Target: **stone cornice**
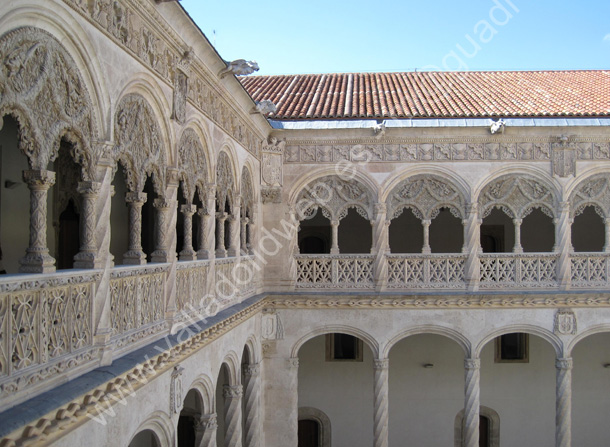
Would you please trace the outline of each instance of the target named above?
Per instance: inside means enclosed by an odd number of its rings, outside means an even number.
[[[65,404],[42,417],[27,424],[0,440],[0,447],[51,444],[93,418],[99,416],[100,407],[106,409],[114,405],[122,399],[126,391],[133,393],[189,357],[220,337],[259,313],[266,304],[265,299],[261,299],[256,302],[208,328],[152,357],[114,378],[100,385],[86,393],[79,398]]]
[[[429,295],[380,295],[376,296],[358,295],[335,296],[327,295],[274,295],[267,298],[266,307],[277,309],[495,309],[581,307],[610,307],[610,293],[586,293],[568,294],[559,292],[554,294],[537,294],[533,293],[523,294],[463,294]]]

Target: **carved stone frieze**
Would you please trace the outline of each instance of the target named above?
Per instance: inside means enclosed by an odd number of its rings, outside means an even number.
[[[308,142],[289,141],[285,147],[284,163],[336,163],[341,161],[364,162],[409,162],[426,161],[447,162],[481,160],[494,161],[515,161],[519,160],[538,161],[553,161],[555,144],[547,141],[532,141],[528,142],[512,141],[499,142],[495,141],[441,141],[437,142],[417,141],[401,141],[382,143],[378,141],[364,143],[348,141]],[[584,160],[589,159],[610,160],[610,142],[603,139],[599,142],[572,142],[575,152],[574,159]]]
[[[30,167],[34,169],[45,169],[57,157],[61,139],[64,138],[73,144],[71,154],[81,168],[83,179],[91,180],[96,156],[92,151],[91,141],[98,136],[92,116],[92,104],[89,93],[81,75],[73,59],[63,46],[48,33],[39,29],[23,26],[0,37],[0,116],[7,114],[13,115],[19,123],[19,148],[27,155]]]
[[[135,94],[127,94],[119,103],[115,117],[115,144],[113,157],[115,161],[121,163],[125,171],[127,187],[130,192],[142,192],[148,175],[152,175],[156,193],[164,196],[166,180],[165,172],[166,168],[166,155],[158,122],[150,105],[142,96]]]
[[[610,175],[606,174],[598,174],[582,181],[575,189],[571,195],[569,201],[571,209],[570,213],[572,217],[577,216],[583,212],[586,207],[592,206],[601,217],[606,218],[610,217]]]
[[[405,208],[410,208],[417,217],[422,220],[430,220],[435,218],[442,207],[446,207],[450,209],[453,214],[460,219],[464,219],[466,215],[465,205],[466,201],[461,192],[449,181],[440,177],[432,175],[417,175],[403,181],[393,189],[387,200],[388,214],[389,219],[393,219],[399,216]]]
[[[183,133],[178,146],[178,176],[181,181],[185,197],[188,203],[192,203],[197,188],[202,195],[200,198],[205,204],[205,194],[208,181],[207,177],[208,175],[208,164],[205,150],[199,138],[193,129],[186,129]]]
[[[344,180],[337,176],[327,176],[316,180],[307,185],[298,195],[296,201],[296,209],[300,219],[306,218],[315,214],[316,210],[320,208],[324,216],[330,220],[340,220],[346,216],[349,208],[355,208],[358,213],[368,220],[373,220],[373,210],[374,202],[371,191],[356,180]]]
[[[235,181],[233,177],[230,160],[228,156],[225,152],[221,152],[218,159],[216,174],[216,191],[217,205],[221,211],[224,211],[224,205],[228,202],[230,209],[230,213],[233,213],[233,209],[235,193],[234,189],[235,187]]]
[[[538,208],[550,217],[555,217],[555,206],[556,200],[555,195],[551,187],[539,180],[528,175],[514,175],[510,174],[501,177],[490,182],[482,191],[479,197],[479,209],[481,217],[485,217],[489,215],[494,208],[501,208],[510,217],[514,219],[524,219],[534,208]]]

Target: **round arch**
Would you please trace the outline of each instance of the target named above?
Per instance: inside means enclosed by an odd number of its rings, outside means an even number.
[[[564,349],[564,357],[571,357],[573,351],[577,344],[589,337],[595,335],[605,333],[610,333],[610,323],[605,324],[600,324],[589,328],[576,336],[570,340],[567,344]]]
[[[334,333],[342,333],[356,337],[364,341],[372,351],[374,358],[378,358],[379,350],[379,344],[372,335],[355,327],[343,325],[334,325],[330,326],[326,325],[326,326],[312,330],[303,336],[294,343],[291,349],[291,357],[297,359],[300,348],[308,341],[318,336]]]
[[[565,200],[569,200],[576,190],[580,186],[585,182],[595,176],[602,174],[608,174],[608,169],[603,165],[598,165],[581,171],[579,175],[570,179],[565,188]]]
[[[401,170],[396,174],[390,177],[383,182],[381,186],[380,203],[385,203],[393,190],[403,181],[418,175],[433,175],[441,178],[456,188],[463,198],[467,201],[471,200],[471,189],[469,184],[460,176],[446,168],[441,166],[426,165],[416,166]]]
[[[318,423],[320,427],[320,432],[319,447],[331,447],[331,434],[332,434],[330,418],[322,411],[313,407],[298,407],[298,420],[312,420]]]
[[[215,396],[213,383],[209,376],[205,374],[201,374],[195,378],[193,382],[190,386],[187,391],[195,390],[198,394],[201,402],[202,408],[202,414],[213,413],[215,408]]]
[[[208,133],[199,120],[193,119],[185,124],[181,129],[178,140],[179,141],[186,130],[192,130],[198,137],[204,151],[203,155],[206,163],[206,175],[208,182],[212,182],[215,175],[216,160],[211,149],[211,142]]]
[[[355,180],[359,182],[368,189],[373,200],[379,200],[379,186],[375,180],[367,173],[357,168],[345,171],[345,175],[339,175],[337,167],[326,166],[305,173],[297,178],[293,183],[288,192],[288,202],[291,207],[295,206],[295,203],[300,192],[308,185],[323,177],[332,176],[345,180]]]
[[[224,358],[218,370],[217,377],[219,376],[223,365],[226,365],[228,373],[229,385],[232,386],[238,385],[241,383],[240,376],[240,357],[235,351],[231,350]]]
[[[218,152],[215,157],[215,173],[216,175],[216,168],[218,165],[218,161],[220,158],[222,153],[225,153],[229,160],[230,171],[234,182],[234,186],[235,192],[240,191],[241,172],[239,168],[239,163],[237,153],[233,145],[228,142],[224,142],[221,146]],[[215,183],[218,180],[215,175],[214,179]]]
[[[98,138],[108,138],[111,134],[104,124],[109,121],[108,114],[111,109],[110,100],[106,78],[98,59],[87,56],[96,53],[88,35],[67,8],[48,8],[48,2],[35,1],[28,4],[22,3],[0,18],[0,36],[15,29],[23,27],[31,27],[32,23],[36,23],[36,28],[45,31],[54,37],[59,43],[71,56],[84,82],[92,103],[93,133]]]
[[[129,444],[141,431],[149,430],[153,432],[157,438],[160,447],[172,447],[174,444],[173,440],[174,438],[174,433],[173,424],[168,415],[160,411],[156,411],[148,416],[146,420],[139,426],[130,439]]]
[[[171,124],[168,118],[172,108],[161,88],[155,79],[149,74],[145,72],[139,72],[133,74],[118,96],[112,112],[111,127],[111,135],[115,134],[114,124],[117,111],[116,107],[119,105],[124,97],[130,94],[136,94],[142,96],[153,110],[154,117],[160,128],[165,154],[167,166],[175,166],[177,159],[177,148],[176,137],[173,132]]]
[[[390,339],[383,347],[380,358],[389,358],[389,354],[392,348],[399,342],[409,337],[417,335],[440,335],[453,341],[461,347],[466,357],[471,357],[471,343],[464,335],[453,329],[445,327],[433,325],[426,325],[424,326],[415,327],[397,334]]]
[[[505,334],[514,333],[525,333],[537,336],[548,342],[553,348],[557,357],[562,357],[563,347],[562,341],[554,334],[550,331],[536,326],[524,324],[526,325],[512,325],[500,328],[486,335],[474,348],[472,357],[479,358],[484,347],[495,338]]]
[[[244,346],[247,351],[249,355],[249,359],[251,364],[256,364],[261,362],[262,358],[261,350],[260,345],[257,341],[255,336],[251,334],[248,338]],[[243,357],[242,362],[243,364]]]

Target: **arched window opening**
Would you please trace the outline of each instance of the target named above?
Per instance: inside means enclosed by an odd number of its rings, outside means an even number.
[[[159,447],[161,445],[157,436],[152,430],[147,429],[138,433],[132,440],[129,445],[129,447]]]
[[[178,447],[194,447],[196,438],[195,431],[195,420],[194,416],[186,414],[181,413],[179,417],[177,428]]]
[[[421,220],[416,217],[411,209],[405,208],[402,213],[391,221],[389,228],[389,243],[391,253],[421,253],[423,246],[423,232]]]
[[[318,421],[311,419],[300,419],[298,422],[298,447],[321,447],[320,442],[320,425]]]
[[[571,227],[572,239],[572,245],[575,252],[600,252],[604,250],[605,238],[605,228],[604,221],[596,211],[593,206],[588,206],[580,214],[575,217]]]
[[[200,445],[196,442],[201,440],[203,433],[201,433],[201,427],[198,427],[198,423],[201,419],[202,413],[202,404],[200,396],[196,390],[191,389],[184,398],[183,407],[180,413],[177,428],[177,435],[178,447],[194,447]]]
[[[321,447],[331,447],[331,422],[328,416],[323,412],[317,408],[309,407],[300,407],[298,410],[298,447],[308,447],[312,446]]]
[[[498,413],[490,408],[483,406],[480,407],[479,426],[479,447],[499,447],[500,443],[500,419]],[[464,438],[464,411],[462,410],[457,416],[455,422],[455,447],[465,447]]]
[[[156,211],[154,205],[153,205],[156,195],[153,184],[152,177],[148,175],[143,192],[147,195],[146,201],[142,207],[142,230],[141,234],[142,238],[141,243],[143,252],[146,254],[148,263],[151,261],[151,255],[155,249],[155,217]]]
[[[430,245],[432,253],[461,253],[464,241],[463,234],[463,226],[461,220],[453,215],[448,208],[441,208],[437,217],[432,220],[430,227]]]
[[[0,131],[0,225],[0,273],[17,273],[19,269],[19,260],[24,256],[29,240],[29,227],[26,223],[30,221],[29,207],[30,193],[28,186],[24,183],[22,173],[29,168],[27,158],[19,149],[19,124],[11,115],[3,116],[4,124]]]
[[[301,221],[298,237],[299,245],[300,254],[330,254],[331,228],[330,222],[318,208],[312,216]]]
[[[127,188],[125,178],[125,169],[120,162],[112,183],[114,187],[114,194],[111,199],[111,213],[110,217],[111,231],[110,251],[114,258],[114,262],[117,266],[123,264],[123,254],[127,251],[129,244],[129,208],[126,199]]]
[[[480,240],[483,253],[501,253],[512,252],[515,243],[514,230],[514,225],[512,219],[504,212],[500,209],[494,208],[488,216],[484,218],[480,228]]]
[[[371,252],[372,242],[372,227],[370,222],[365,218],[354,208],[349,208],[347,215],[340,222],[338,228],[338,236],[339,252],[343,254],[367,254]]]
[[[543,213],[541,209],[537,208],[524,218],[521,224],[521,243],[524,252],[552,252],[555,242],[555,229],[553,219],[549,216]]]

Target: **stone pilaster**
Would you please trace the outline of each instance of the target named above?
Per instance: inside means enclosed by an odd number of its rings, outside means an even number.
[[[260,389],[261,385],[260,374],[260,364],[252,364],[246,366],[244,370],[244,381],[245,385],[244,396],[244,437],[245,443],[244,447],[261,447],[260,419],[259,417],[260,399]]]
[[[242,447],[242,385],[224,385],[223,389],[225,428],[225,447]]]
[[[81,269],[103,268],[103,265],[98,258],[98,251],[96,237],[96,229],[97,225],[96,218],[96,203],[98,195],[101,189],[101,183],[88,181],[78,183],[78,191],[81,195],[82,201],[82,219],[80,225],[80,234],[81,244],[79,253],[74,258],[74,268]]]
[[[129,235],[129,245],[128,250],[123,256],[123,263],[126,264],[141,265],[146,264],[146,254],[143,252],[141,244],[142,218],[142,208],[147,199],[147,193],[128,192],[126,195],[126,202],[128,203],[129,211],[129,223],[128,227]]]
[[[465,395],[464,418],[464,447],[479,447],[479,428],[480,406],[480,359],[465,359]]]
[[[389,443],[388,427],[389,419],[389,387],[388,383],[389,369],[389,359],[374,360],[374,447],[388,447]]]
[[[26,254],[19,262],[20,264],[19,273],[50,273],[55,272],[55,259],[49,255],[47,243],[47,198],[49,188],[54,185],[56,176],[55,172],[43,170],[27,170],[23,172],[23,179],[30,190],[30,229],[29,246],[26,250]]]
[[[197,210],[196,206],[188,204],[186,205],[182,205],[180,211],[184,217],[184,223],[183,228],[184,232],[183,247],[182,251],[180,251],[179,256],[180,261],[191,261],[197,259],[197,255],[193,248],[193,242],[192,237],[193,227],[192,220],[193,216]]]
[[[571,358],[561,358],[556,360],[556,443],[556,447],[571,447],[571,415],[572,393],[572,372],[573,362]]]
[[[263,445],[268,446],[297,446],[298,440],[298,358],[273,357],[264,359],[265,380],[264,385],[264,404],[265,408],[264,433],[265,438]]]

